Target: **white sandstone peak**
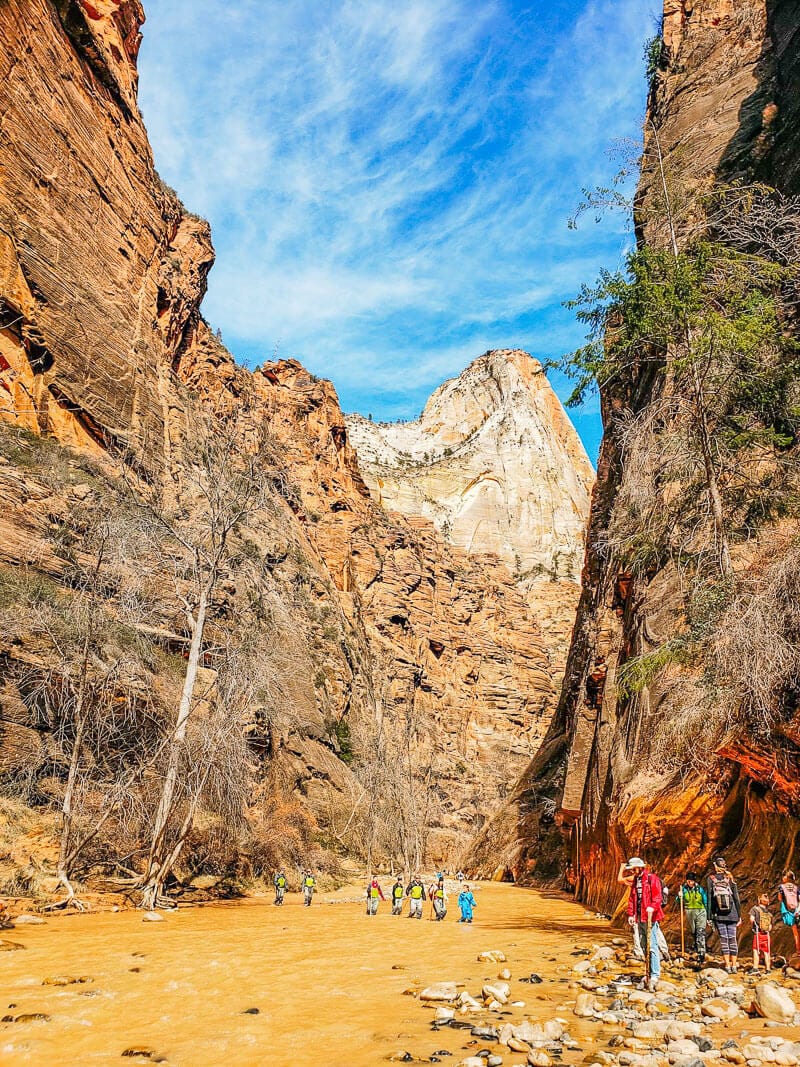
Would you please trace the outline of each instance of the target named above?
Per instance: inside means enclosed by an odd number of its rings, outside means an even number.
[[[376,424],[358,415],[347,416],[348,432],[370,491],[388,509],[429,518],[448,541],[474,553],[493,553],[502,558],[521,579],[552,578],[578,580],[583,557],[583,542],[594,472],[579,437],[538,362],[524,351],[505,349],[487,352],[471,363],[458,377],[448,380],[433,392],[418,421]]]

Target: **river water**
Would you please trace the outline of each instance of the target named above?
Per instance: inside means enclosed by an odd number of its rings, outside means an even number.
[[[507,885],[485,884],[475,890],[478,905],[473,926],[459,925],[453,899],[445,922],[421,921],[390,916],[388,904],[381,904],[378,916],[368,918],[354,888],[318,895],[308,910],[293,893],[281,909],[264,900],[182,909],[150,924],[137,911],[48,917],[46,925],[22,925],[2,935],[26,948],[0,953],[2,1015],[44,1013],[50,1020],[0,1023],[0,1063],[44,1067],[145,1063],[142,1057],[121,1058],[126,1051],[140,1048],[174,1067],[263,1067],[274,1064],[328,1067],[372,1067],[405,1050],[421,1060],[440,1050],[452,1051],[451,1066],[468,1053],[469,1031],[430,1030],[433,1011],[403,992],[416,982],[457,981],[479,996],[482,982],[507,965],[512,972],[512,997],[526,1001],[525,1010],[513,1009],[514,1018],[551,1019],[570,994],[565,983],[572,949],[608,939],[608,923],[586,916],[583,907],[558,897]],[[509,958],[506,965],[478,963],[478,952],[501,948]],[[539,986],[517,982],[533,970],[550,980]],[[51,979],[88,978],[87,982],[64,985],[48,984]],[[525,1058],[511,1053],[508,1064]]]

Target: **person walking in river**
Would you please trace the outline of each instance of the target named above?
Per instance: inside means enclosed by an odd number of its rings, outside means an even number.
[[[402,914],[405,891],[401,877],[398,875],[393,886],[391,891],[392,907],[392,915],[400,915]]]
[[[648,972],[642,984],[652,992],[656,991],[661,969],[661,954],[658,935],[660,922],[663,918],[663,892],[661,880],[654,872],[649,871],[644,860],[638,857],[634,857],[628,860],[627,869],[632,875],[629,892],[627,912],[629,924],[638,932],[640,942],[649,961]]]
[[[697,874],[691,871],[686,874],[686,879],[680,887],[676,899],[683,909],[686,922],[692,941],[698,965],[702,965],[705,961],[706,949],[706,930],[708,919],[708,908],[706,891],[699,882]]]
[[[765,893],[759,896],[757,905],[751,909],[749,916],[753,931],[753,965],[750,974],[754,975],[759,973],[760,959],[763,955],[765,966],[765,972],[769,974],[771,967],[771,933],[773,922],[773,918],[769,908],[769,895]]]
[[[475,899],[468,885],[464,884],[458,898],[458,904],[461,914],[459,923],[471,924],[473,920],[473,912],[476,905]]]
[[[310,870],[306,869],[303,879],[302,885],[304,902],[304,906],[311,907],[312,900],[316,887],[316,880]]]
[[[367,915],[377,915],[379,900],[385,900],[382,890],[377,880],[373,878],[368,885],[366,893],[367,897]]]
[[[741,921],[741,907],[737,884],[731,874],[723,857],[719,856],[713,860],[713,873],[709,876],[707,886],[707,895],[710,919],[713,923],[719,937],[724,966],[727,973],[736,973],[738,957],[737,931]]]
[[[800,914],[800,893],[793,870],[786,870],[779,888],[780,907],[781,921],[792,929],[796,953],[800,954]]]
[[[413,877],[406,890],[406,894],[409,898],[410,903],[409,918],[413,918],[422,919],[425,894],[424,885],[416,873]]]
[[[284,872],[282,869],[275,874],[273,881],[275,892],[275,906],[282,906],[287,886],[287,880]]]
[[[429,897],[432,901],[436,921],[441,921],[446,917],[447,909],[447,899],[444,876],[440,875],[438,882],[431,886],[429,892]]]

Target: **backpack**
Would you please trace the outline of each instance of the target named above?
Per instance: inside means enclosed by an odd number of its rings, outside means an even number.
[[[758,912],[758,927],[761,932],[766,933],[770,933],[772,926],[772,915],[767,911],[759,907]]]
[[[727,914],[732,910],[733,904],[733,896],[730,882],[727,879],[721,880],[712,877],[712,892],[716,911],[721,914]]]
[[[798,887],[792,883],[783,883],[780,888],[784,903],[787,911],[794,913],[798,908]]]

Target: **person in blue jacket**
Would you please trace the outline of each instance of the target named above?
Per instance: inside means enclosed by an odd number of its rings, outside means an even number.
[[[472,923],[473,917],[473,910],[476,906],[476,901],[468,885],[464,886],[458,897],[458,903],[461,913],[460,923]]]
[[[677,898],[678,904],[682,902],[688,928],[693,940],[698,963],[703,964],[706,953],[706,931],[708,919],[708,907],[706,890],[700,883],[696,873],[689,871],[678,892]]]

